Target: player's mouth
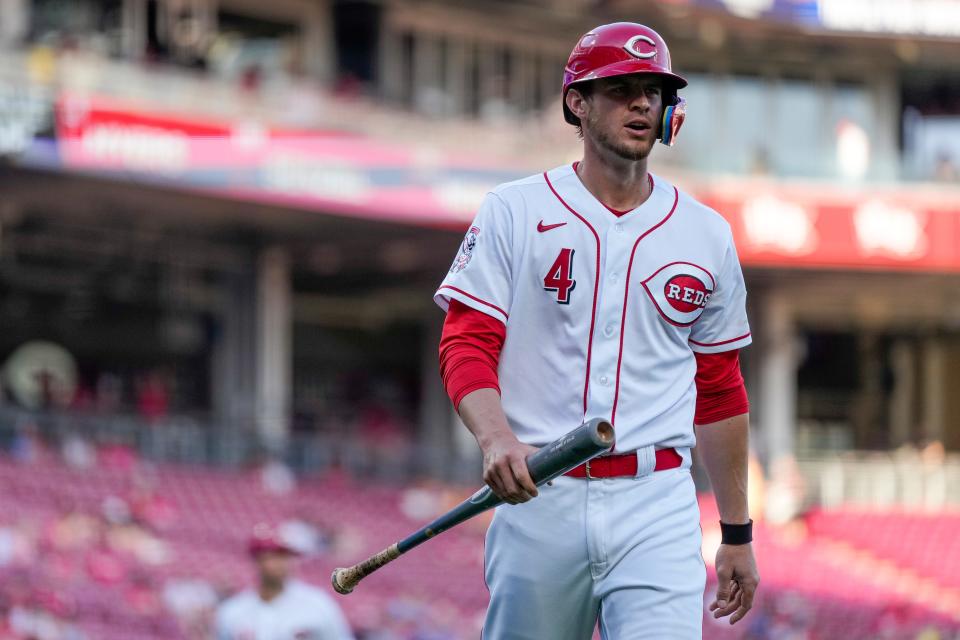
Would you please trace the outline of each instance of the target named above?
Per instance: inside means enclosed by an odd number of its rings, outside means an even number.
[[[652,128],[649,123],[643,120],[635,120],[627,123],[625,127],[636,135],[645,136],[647,132],[651,130]]]

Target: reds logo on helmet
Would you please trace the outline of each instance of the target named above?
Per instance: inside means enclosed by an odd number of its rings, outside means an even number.
[[[674,262],[662,267],[641,284],[663,318],[675,326],[689,326],[699,318],[706,306],[715,288],[715,280],[709,272],[699,266],[686,262]]]
[[[624,49],[630,54],[640,59],[657,58],[657,42],[647,35],[640,34],[632,37],[624,44]],[[648,46],[640,45],[641,42],[645,43]],[[652,50],[643,51],[644,48]]]

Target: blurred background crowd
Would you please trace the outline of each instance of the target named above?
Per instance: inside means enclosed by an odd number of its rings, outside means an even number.
[[[254,523],[272,521],[302,545],[301,576],[325,589],[332,566],[356,563],[469,495],[480,480],[476,447],[449,407],[435,364],[442,316],[431,299],[484,192],[494,185],[577,159],[579,141],[561,117],[559,90],[564,61],[580,34],[595,25],[621,19],[657,28],[670,45],[675,69],[689,79],[687,121],[675,147],[655,149],[651,167],[724,215],[733,229],[748,286],[754,344],[741,355],[751,401],[754,451],[750,486],[763,588],[756,608],[736,629],[705,620],[705,638],[955,640],[960,637],[960,261],[960,2],[935,0],[249,0],[2,0],[0,15],[0,640],[209,639],[214,608],[255,576],[244,546]],[[359,639],[454,640],[477,637],[487,597],[482,578],[483,518],[437,538],[340,601]],[[698,470],[707,562],[720,539],[709,485]]]

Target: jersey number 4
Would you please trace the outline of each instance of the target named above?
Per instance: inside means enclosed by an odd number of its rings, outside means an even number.
[[[576,280],[572,279],[573,261],[574,250],[569,248],[563,248],[556,259],[553,263],[544,279],[544,290],[557,293],[557,302],[560,304],[569,304],[570,298],[570,292],[576,287]]]

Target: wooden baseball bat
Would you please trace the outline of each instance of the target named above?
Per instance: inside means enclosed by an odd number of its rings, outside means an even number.
[[[494,494],[488,486],[484,486],[468,499],[417,531],[364,561],[351,567],[335,569],[331,577],[334,589],[341,594],[349,594],[363,578],[417,546],[456,525],[500,504],[502,500]],[[604,420],[595,417],[555,441],[541,448],[527,458],[527,466],[535,485],[540,486],[593,458],[614,446],[615,434],[612,425]]]

